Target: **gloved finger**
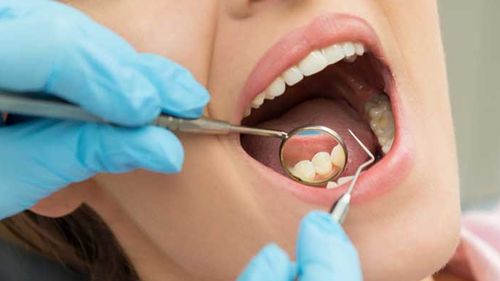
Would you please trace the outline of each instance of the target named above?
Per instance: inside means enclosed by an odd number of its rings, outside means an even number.
[[[50,120],[43,120],[10,126],[0,128],[0,187],[0,215],[10,215],[14,212],[21,211],[32,206],[39,200],[64,187],[71,183],[84,180],[100,172],[115,173],[127,172],[139,168],[166,173],[179,171],[183,161],[183,152],[180,142],[170,131],[159,128],[151,127],[131,129],[85,123],[65,122],[58,122]],[[17,209],[9,210],[14,205]],[[10,214],[6,214],[10,210]]]
[[[122,38],[106,28],[96,23],[84,14],[73,8],[55,1],[1,1],[0,6],[0,40],[0,88],[18,91],[39,91],[51,93],[77,104],[89,111],[109,121],[124,125],[144,125],[158,115],[165,106],[170,113],[183,117],[198,117],[208,100],[208,93],[192,76],[186,69],[166,59],[157,56],[140,54]],[[165,98],[171,95],[175,98]],[[169,104],[175,99],[175,104]]]
[[[297,260],[299,275],[299,280],[304,281],[362,281],[362,277],[360,265],[357,253],[354,247],[351,243],[339,224],[332,220],[328,213],[320,212],[312,212],[305,217],[301,223],[299,233],[297,245]]]
[[[185,68],[161,56],[153,54],[140,54],[140,63],[142,71],[148,75],[152,81],[162,89],[165,94],[160,95],[162,107],[162,111],[170,115],[188,118],[198,118],[203,112],[204,106],[209,102],[210,96],[203,86],[199,84],[189,71]],[[171,67],[166,67],[167,64]]]
[[[274,244],[269,244],[261,250],[257,256],[253,258],[244,271],[237,280],[240,281],[293,281],[296,272],[295,267],[285,252],[278,246]]]

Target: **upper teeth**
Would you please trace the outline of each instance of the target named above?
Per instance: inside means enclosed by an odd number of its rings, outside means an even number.
[[[248,109],[245,112],[245,118],[251,114],[251,108],[257,109],[261,107],[265,100],[271,100],[284,94],[286,89],[286,85],[293,86],[302,80],[306,76],[310,76],[319,72],[326,68],[328,66],[339,62],[344,59],[350,62],[354,62],[358,56],[362,56],[365,52],[365,46],[361,43],[346,42],[344,43],[338,43],[321,49],[315,50],[310,53],[296,65],[286,70],[273,81],[265,90],[255,97]]]

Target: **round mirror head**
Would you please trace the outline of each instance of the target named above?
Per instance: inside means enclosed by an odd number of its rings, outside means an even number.
[[[309,126],[296,129],[289,133],[287,138],[282,143],[280,149],[280,159],[281,165],[284,170],[290,177],[296,181],[307,185],[319,187],[326,187],[327,183],[339,177],[346,165],[347,157],[347,150],[343,140],[338,133],[328,127],[320,126]]]

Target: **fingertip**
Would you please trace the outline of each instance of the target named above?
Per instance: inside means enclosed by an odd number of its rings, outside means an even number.
[[[163,110],[165,113],[180,117],[191,118],[197,118],[201,116],[204,108],[211,98],[206,88],[200,84],[188,69],[168,59],[158,55],[152,54],[140,54],[140,67],[148,76],[156,87],[159,93]]]

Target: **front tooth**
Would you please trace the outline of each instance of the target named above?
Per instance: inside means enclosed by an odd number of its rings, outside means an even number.
[[[359,43],[355,43],[354,45],[356,53],[359,56],[363,56],[364,52],[365,54],[365,49],[363,44]]]
[[[341,169],[344,167],[346,161],[346,157],[345,152],[343,148],[340,144],[337,144],[333,149],[331,153],[331,160],[332,164]]]
[[[332,163],[330,154],[326,152],[317,152],[312,159],[312,162],[314,166],[315,170],[316,173],[320,175],[327,175],[331,173],[332,169]]]
[[[338,185],[342,185],[343,184],[351,181],[354,177],[352,176],[348,176],[346,177],[342,177],[337,180]]]
[[[333,189],[338,187],[339,186],[335,181],[331,181],[327,183],[326,189]]]
[[[279,77],[273,81],[266,90],[266,98],[270,99],[274,99],[276,97],[283,95],[285,91],[286,87],[285,81],[281,78]]]
[[[301,81],[304,77],[302,73],[296,66],[292,67],[283,73],[283,78],[287,85],[292,86],[296,84]]]
[[[305,58],[298,64],[298,67],[304,76],[310,76],[321,71],[322,70],[328,65],[327,61],[325,57],[321,52],[317,51],[313,51]]]
[[[341,45],[336,44],[334,45],[333,45],[323,49],[322,51],[326,59],[328,64],[331,65],[336,63],[344,59],[344,51]]]
[[[265,92],[264,92],[255,97],[254,100],[252,102],[252,107],[256,109],[258,109],[264,102],[265,96],[266,96]]]
[[[299,162],[291,169],[291,173],[298,178],[304,181],[310,181],[314,180],[315,176],[315,170],[314,166],[312,162],[308,160],[303,160]]]
[[[345,56],[348,57],[353,56],[356,52],[355,48],[353,43],[348,42],[343,44],[342,43],[342,47],[344,51]]]

